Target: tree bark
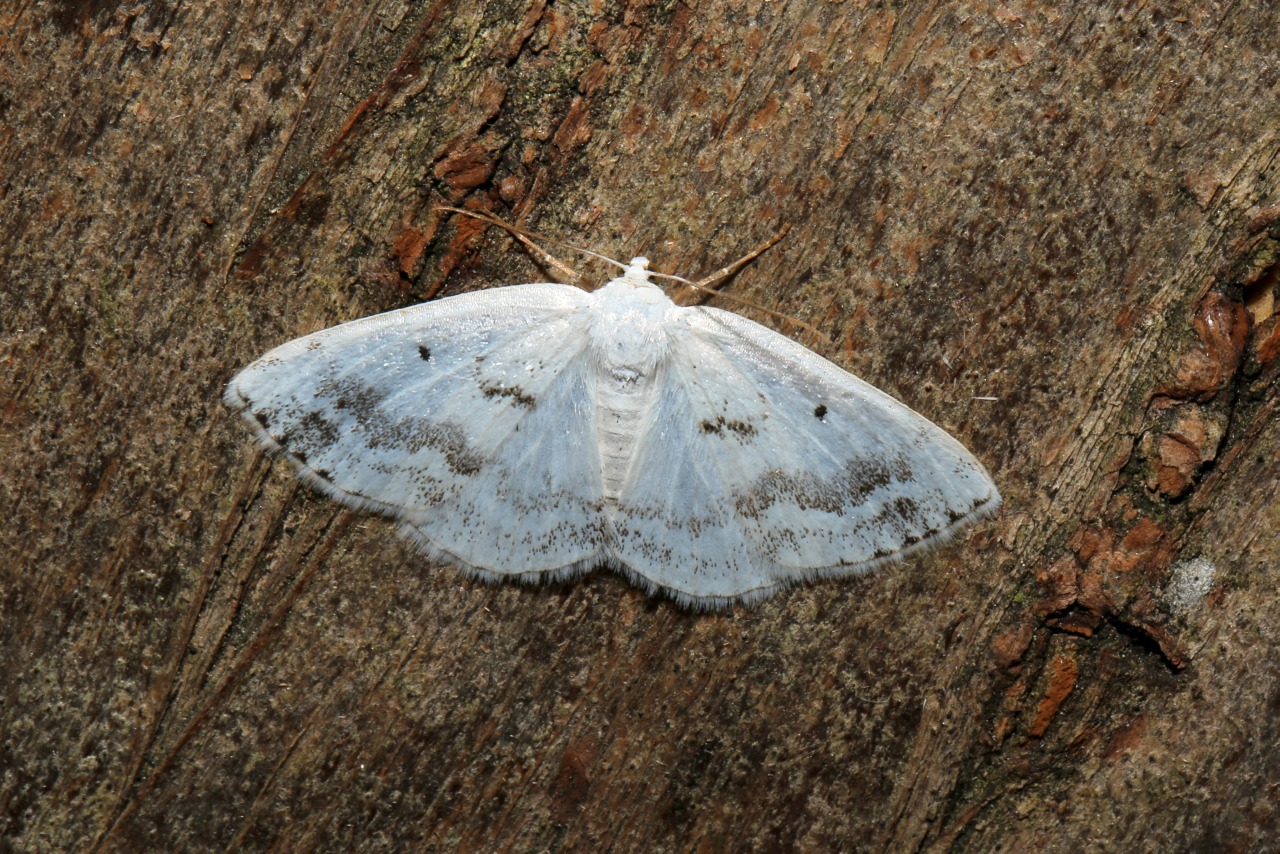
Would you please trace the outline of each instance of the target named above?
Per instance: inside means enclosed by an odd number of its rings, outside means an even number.
[[[1280,7],[1271,2],[1041,4],[748,2],[120,4],[23,4],[0,14],[0,538],[7,557],[0,572],[0,846],[17,850],[394,849],[457,850],[1260,850],[1278,845],[1280,564],[1280,336],[1274,304],[1280,236]],[[1006,498],[1003,513],[946,549],[860,579],[801,586],[754,608],[699,615],[647,597],[607,571],[549,589],[482,585],[418,558],[385,520],[350,513],[296,483],[287,465],[266,460],[219,397],[230,376],[269,347],[331,324],[465,290],[549,277],[508,235],[434,210],[439,203],[472,207],[621,259],[645,252],[658,270],[698,276],[735,259],[789,223],[789,238],[737,275],[730,291],[823,331],[805,342],[953,432],[989,466]]]

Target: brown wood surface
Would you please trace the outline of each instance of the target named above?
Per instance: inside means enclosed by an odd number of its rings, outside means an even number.
[[[49,850],[1264,850],[1280,844],[1280,378],[1280,339],[1273,305],[1280,221],[1280,8],[1273,2],[743,2],[127,3],[20,0],[0,12],[0,850]],[[1007,500],[1003,513],[945,550],[862,579],[802,587],[754,608],[699,616],[647,598],[608,573],[549,590],[483,586],[417,558],[385,521],[346,512],[295,483],[286,465],[266,460],[219,396],[231,374],[273,345],[325,326],[448,293],[547,277],[507,236],[432,212],[439,202],[473,206],[620,258],[644,250],[660,270],[699,275],[739,256],[789,222],[789,238],[736,277],[729,290],[820,328],[831,343],[792,333],[952,431],[989,465]]]

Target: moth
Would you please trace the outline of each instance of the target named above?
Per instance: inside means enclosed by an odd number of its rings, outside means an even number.
[[[982,464],[948,433],[889,396],[792,340],[737,314],[707,306],[679,307],[653,282],[647,259],[637,256],[603,287],[590,292],[562,284],[521,284],[458,295],[336,326],[281,345],[244,369],[229,383],[224,399],[250,423],[260,443],[290,461],[303,481],[344,505],[389,516],[423,554],[482,580],[563,581],[605,566],[651,594],[663,593],[685,607],[707,609],[755,603],[800,580],[860,574],[940,544],[1000,507],[1000,493]]]

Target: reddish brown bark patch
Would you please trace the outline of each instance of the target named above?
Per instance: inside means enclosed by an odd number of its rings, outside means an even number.
[[[1052,658],[1047,668],[1048,684],[1046,692],[1039,705],[1034,719],[1028,728],[1028,734],[1035,738],[1043,736],[1064,702],[1074,688],[1079,676],[1079,666],[1073,657],[1063,655]]]

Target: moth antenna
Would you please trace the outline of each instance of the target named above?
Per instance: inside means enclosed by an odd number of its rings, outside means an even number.
[[[581,278],[579,273],[557,259],[532,241],[536,240],[546,243],[562,246],[616,266],[626,271],[627,265],[601,254],[515,226],[491,215],[444,205],[437,205],[436,210],[447,211],[465,215],[499,227],[507,231],[544,261],[575,283]]]
[[[782,240],[790,232],[791,224],[786,224],[777,234],[746,255],[694,283],[676,276],[661,276],[683,282],[695,291],[707,297],[713,296],[726,299],[741,305],[796,325],[814,335],[819,340],[831,346],[831,339],[813,325],[746,299],[720,290],[712,285],[726,280],[744,266],[757,258]]]
[[[782,240],[790,232],[791,224],[786,224],[776,235],[746,255],[728,265],[696,282],[688,283],[698,290],[709,290],[714,293],[718,291],[710,287],[714,283],[726,279],[742,267],[761,255]]]
[[[793,324],[809,332],[828,345],[833,342],[813,325],[746,299],[722,292],[710,286],[728,278],[782,240],[791,229],[788,223],[773,237],[746,255],[696,282],[677,275],[649,271],[650,277],[676,281],[708,296],[717,296]],[[562,273],[576,284],[581,277],[579,273],[557,259],[532,241],[536,240],[564,247],[613,265],[625,271],[628,265],[596,252],[524,229],[487,214],[445,205],[436,205],[436,210],[453,212],[474,218],[506,230],[543,261]]]

